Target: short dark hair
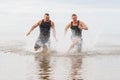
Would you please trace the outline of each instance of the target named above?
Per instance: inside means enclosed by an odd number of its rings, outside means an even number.
[[[78,16],[76,14],[72,14],[72,18],[74,16]]]
[[[48,13],[43,14],[49,16],[49,13]]]

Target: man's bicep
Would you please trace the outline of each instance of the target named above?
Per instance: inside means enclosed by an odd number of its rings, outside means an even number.
[[[83,27],[87,27],[85,23],[81,21],[81,26]]]
[[[70,23],[66,25],[65,30],[68,30],[70,27]]]
[[[41,20],[39,20],[36,24],[37,26],[41,24]]]
[[[41,23],[41,20],[38,21],[38,22],[34,24],[34,28],[38,27]]]
[[[54,30],[55,26],[54,22],[51,22],[51,26]]]
[[[89,30],[88,29],[87,25],[83,22],[82,21],[82,26],[85,30]]]

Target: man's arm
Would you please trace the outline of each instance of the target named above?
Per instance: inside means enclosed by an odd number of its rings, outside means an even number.
[[[30,35],[31,32],[37,27],[41,24],[41,20],[39,21],[33,25],[26,35],[26,36]]]
[[[80,25],[80,27],[81,29],[88,30],[88,29],[87,25],[83,22],[81,20]]]
[[[71,24],[69,24],[71,23],[67,24],[65,28],[64,37],[65,37],[68,29],[70,28]]]
[[[56,31],[54,22],[51,22],[51,25],[53,33],[54,38],[57,40],[56,35]]]

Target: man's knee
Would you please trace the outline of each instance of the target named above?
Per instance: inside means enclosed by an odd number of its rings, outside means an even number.
[[[79,43],[79,40],[74,40],[74,43],[75,45]]]

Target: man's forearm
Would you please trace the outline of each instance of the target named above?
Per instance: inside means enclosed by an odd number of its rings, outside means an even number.
[[[88,30],[87,26],[86,26],[82,28],[85,30]]]
[[[27,36],[31,34],[30,33],[40,24],[40,20],[39,22],[33,25],[27,34]]]
[[[29,33],[31,33],[33,31],[36,26],[37,25],[33,25],[31,29],[30,28]]]
[[[65,29],[64,36],[65,38],[67,31],[67,29]]]
[[[53,35],[56,40],[56,31],[54,27],[53,29]]]

